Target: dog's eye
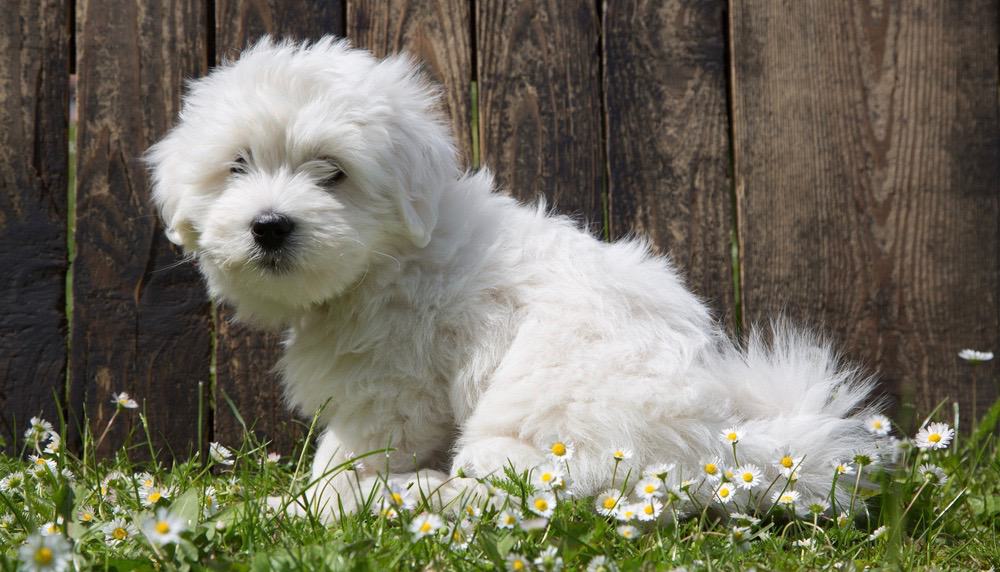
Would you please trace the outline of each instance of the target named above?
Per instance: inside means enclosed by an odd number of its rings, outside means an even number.
[[[234,175],[241,174],[246,174],[248,171],[247,162],[244,156],[237,156],[230,165],[229,173]]]
[[[336,184],[346,178],[346,174],[337,162],[331,159],[325,158],[321,160],[321,166],[319,170],[319,176],[320,184],[324,186],[328,186]]]

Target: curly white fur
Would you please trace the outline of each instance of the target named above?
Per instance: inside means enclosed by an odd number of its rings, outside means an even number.
[[[756,463],[770,480],[778,475],[775,461],[784,450],[804,458],[796,487],[803,495],[826,496],[831,488],[832,462],[872,448],[875,439],[862,426],[872,382],[851,369],[841,369],[830,346],[784,325],[775,325],[768,344],[756,332],[742,350],[727,340],[700,299],[689,291],[667,259],[653,255],[641,240],[603,243],[567,219],[496,193],[489,171],[462,174],[448,129],[437,109],[437,92],[403,55],[382,60],[328,37],[314,44],[276,43],[266,39],[192,84],[177,126],[149,151],[156,200],[171,239],[195,255],[213,296],[235,307],[239,319],[288,332],[280,367],[287,403],[305,417],[329,400],[319,419],[323,431],[314,468],[314,499],[353,506],[353,490],[341,476],[323,479],[324,471],[356,453],[394,446],[388,465],[393,473],[425,469],[430,480],[444,483],[446,471],[484,477],[509,464],[524,469],[542,461],[546,447],[556,439],[575,442],[571,485],[581,494],[592,494],[610,484],[612,448],[631,447],[633,470],[653,462],[675,462],[674,481],[697,476],[704,461],[717,455],[728,463],[733,452],[717,438],[726,426],[741,425],[746,435],[737,447],[741,463]],[[297,223],[281,272],[263,266],[249,229],[253,218],[266,211],[283,213]],[[347,177],[333,186],[321,181],[326,160],[336,161]],[[229,174],[235,156],[248,156],[247,173]],[[372,461],[360,475],[371,480],[382,461]]]

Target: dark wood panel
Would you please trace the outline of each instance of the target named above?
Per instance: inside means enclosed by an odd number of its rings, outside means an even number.
[[[351,0],[347,5],[347,37],[351,39],[353,45],[369,49],[379,57],[405,50],[418,59],[432,78],[444,86],[445,113],[449,116],[456,142],[466,165],[472,163],[472,135],[470,102],[472,73],[471,28],[470,6],[468,0]]]
[[[726,85],[726,42],[724,4],[713,1],[680,3],[646,0],[635,2],[607,2],[603,30],[607,136],[609,225],[612,239],[633,235],[647,236],[658,251],[670,254],[690,285],[732,329],[735,317],[731,251],[733,220],[729,158],[730,149]]]
[[[198,445],[198,381],[209,381],[211,346],[210,306],[196,271],[191,264],[178,264],[182,254],[167,241],[150,200],[142,154],[174,122],[184,79],[206,72],[206,3],[198,0],[176,0],[151,3],[132,0],[84,1],[77,2],[79,95],[78,186],[72,358],[73,395],[87,406],[93,429],[99,433],[115,409],[110,400],[113,392],[127,390],[146,405],[155,444],[185,457]],[[104,447],[114,447],[138,416],[130,415],[117,424]]]
[[[600,233],[604,224],[603,183],[605,169],[601,126],[600,23],[595,2],[552,0],[518,2],[498,1],[476,3],[480,143],[482,163],[494,170],[504,191],[524,200],[532,200],[543,194],[560,212],[582,215],[594,231]]]
[[[271,450],[288,454],[304,435],[283,402],[279,379],[272,370],[280,354],[280,335],[257,332],[232,320],[232,311],[220,307],[217,322],[217,391],[215,396],[214,439],[234,445],[242,440],[242,428],[225,399],[223,392],[230,397],[244,419],[253,429],[259,439],[272,441]],[[344,6],[340,1],[314,0],[299,0],[284,2],[273,0],[251,3],[226,0],[216,0],[216,49],[218,58],[236,59],[240,50],[263,35],[300,40],[316,40],[327,34],[342,36],[344,32],[343,18]]]
[[[69,51],[69,15],[66,3],[59,1],[20,0],[7,6],[5,16],[0,19],[0,268],[4,268],[0,291],[0,438],[10,443],[23,432],[30,416],[39,414],[56,423],[54,391],[64,401],[66,354],[65,279],[67,267],[66,219],[67,215]]]
[[[966,370],[955,356],[961,347],[997,348],[1000,343],[1000,307],[998,303],[1000,142],[998,138],[998,1],[990,0],[963,2],[893,1],[877,4],[815,0],[806,2],[732,1],[735,165],[741,224],[745,309],[755,321],[782,310],[794,318],[822,326],[842,343],[848,356],[880,368],[886,391],[926,412],[943,399],[959,401],[967,421],[971,396]],[[979,387],[980,408],[996,397],[995,386]]]

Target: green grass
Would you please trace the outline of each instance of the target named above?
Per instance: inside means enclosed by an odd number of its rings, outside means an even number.
[[[687,504],[688,516],[674,523],[633,522],[642,535],[629,541],[618,534],[616,519],[596,514],[591,499],[571,500],[563,491],[551,519],[533,519],[523,496],[532,490],[525,475],[510,475],[491,484],[508,493],[508,506],[525,514],[524,526],[506,529],[496,526],[496,508],[487,507],[463,529],[469,546],[461,548],[450,539],[458,520],[450,509],[441,512],[447,525],[436,534],[415,540],[409,525],[426,507],[418,505],[389,519],[375,508],[382,496],[370,499],[368,508],[328,526],[314,515],[304,517],[278,516],[267,507],[266,496],[294,494],[307,485],[309,451],[269,463],[266,446],[247,434],[242,443],[226,443],[234,449],[233,465],[196,457],[167,466],[158,460],[135,462],[152,451],[145,418],[109,459],[94,458],[96,436],[88,432],[82,458],[63,450],[45,454],[43,443],[20,442],[21,455],[0,455],[0,477],[23,474],[23,485],[0,487],[0,570],[18,569],[20,547],[47,523],[70,523],[60,528],[80,566],[114,570],[197,569],[277,570],[318,569],[386,570],[391,569],[482,570],[506,567],[513,554],[532,562],[551,546],[567,569],[585,569],[594,558],[604,556],[621,570],[686,568],[691,569],[860,569],[867,566],[895,569],[988,569],[1000,560],[1000,463],[991,426],[976,437],[961,437],[945,450],[922,452],[911,446],[901,448],[902,457],[893,469],[876,464],[861,468],[876,486],[867,492],[859,488],[855,516],[838,524],[835,510],[827,514],[798,516],[787,510],[771,511],[759,523],[739,531],[743,539],[734,539],[734,522],[720,521],[715,510]],[[157,545],[135,529],[124,543],[109,546],[103,527],[115,518],[140,530],[159,507],[187,522],[179,542]],[[170,489],[168,496],[151,507],[142,501],[143,486],[134,476],[148,471],[158,487]],[[916,467],[927,462],[940,465],[948,480],[941,486],[925,480]],[[684,504],[683,493],[666,496],[665,517]],[[55,473],[33,463],[28,453],[52,460]],[[135,410],[120,409],[115,424],[130,415],[142,416]],[[212,486],[215,511],[205,498]],[[870,538],[879,526],[887,526],[881,537]],[[93,515],[89,523],[81,520],[82,509]],[[854,476],[844,480],[853,489]],[[626,471],[618,471],[619,485]]]

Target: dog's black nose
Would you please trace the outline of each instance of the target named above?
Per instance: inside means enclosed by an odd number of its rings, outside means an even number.
[[[260,215],[253,221],[251,231],[255,241],[264,251],[271,252],[278,250],[284,245],[288,237],[294,229],[294,222],[286,216],[272,212],[268,212]]]

